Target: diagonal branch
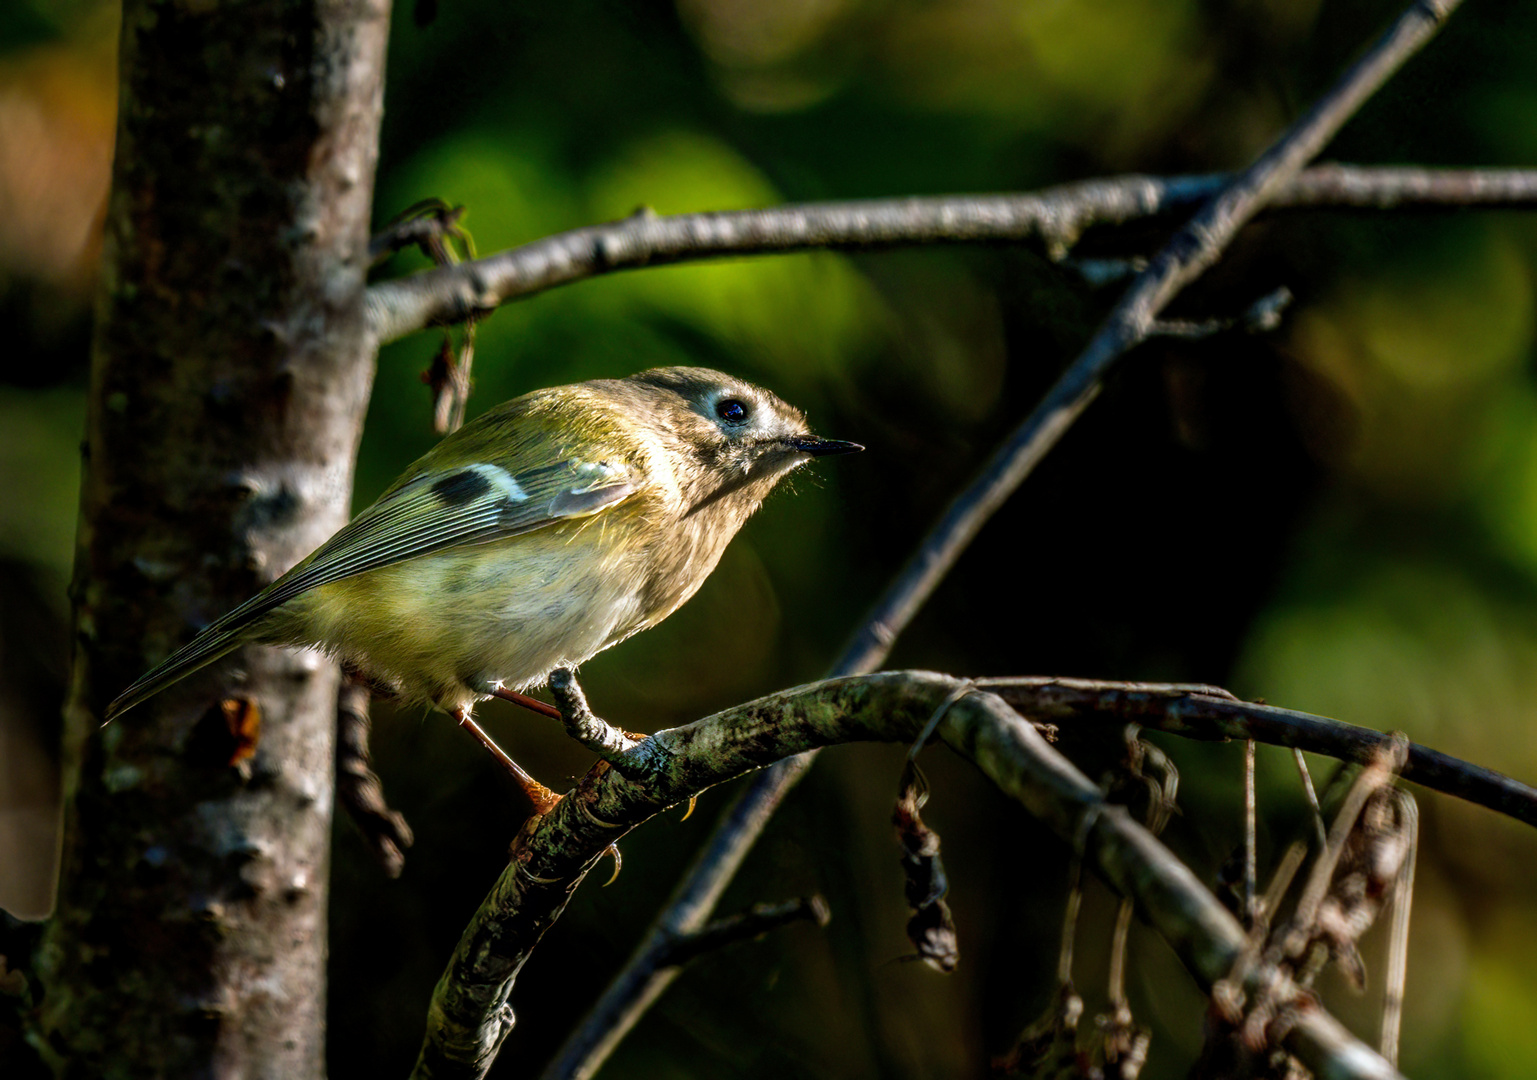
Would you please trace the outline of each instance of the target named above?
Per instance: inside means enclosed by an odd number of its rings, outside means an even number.
[[[659,216],[645,211],[623,220],[556,234],[486,258],[377,283],[366,293],[371,325],[382,344],[433,326],[455,322],[555,287],[622,270],[727,257],[825,250],[877,250],[916,245],[1038,242],[1055,255],[1065,254],[1089,228],[1117,226],[1194,211],[1232,182],[1232,174],[1165,177],[1133,175],[1066,184],[1034,193],[896,198],[801,204],[751,210]],[[1537,169],[1448,169],[1328,164],[1306,170],[1274,189],[1264,211],[1324,209],[1379,211],[1465,207],[1529,209],[1537,205]]]
[[[994,511],[1012,494],[1094,398],[1112,365],[1147,337],[1161,311],[1178,291],[1214,263],[1239,229],[1289,184],[1371,94],[1430,38],[1461,0],[1417,0],[1318,102],[1249,167],[1226,183],[1148,264],[1083,351],[1029,416],[1005,439],[971,485],[958,495],[878,602],[831,671],[834,676],[871,671],[883,662],[894,642]],[[655,951],[671,935],[695,932],[707,921],[724,890],[779,803],[810,766],[810,754],[785,761],[758,777],[730,809],[636,952],[544,1073],[545,1080],[589,1076],[675,975],[675,969],[658,968]]]
[[[1123,808],[1106,802],[1099,789],[1000,697],[963,680],[928,672],[890,672],[810,684],[750,702],[681,728],[658,732],[637,749],[630,778],[614,768],[588,777],[546,816],[533,820],[514,846],[512,861],[471,921],[433,996],[425,1042],[414,1075],[417,1080],[484,1076],[513,1021],[509,999],[517,972],[580,881],[611,843],[670,804],[791,754],[851,741],[909,742],[924,728],[939,705],[953,701],[936,733],[1067,842],[1085,837],[1085,855],[1111,885],[1136,902],[1144,917],[1167,941],[1204,989],[1232,975],[1247,940],[1237,921],[1185,866]],[[1284,1044],[1320,1076],[1390,1077],[1396,1073],[1272,967],[1256,966],[1246,974],[1248,990],[1304,1005]]]

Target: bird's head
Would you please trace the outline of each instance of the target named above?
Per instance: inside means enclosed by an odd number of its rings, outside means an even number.
[[[857,443],[819,438],[810,432],[803,413],[768,391],[713,369],[673,366],[645,371],[630,378],[651,405],[654,426],[664,433],[690,514],[724,502],[743,515],[750,514],[778,481],[795,468],[817,457],[857,452],[864,448]]]

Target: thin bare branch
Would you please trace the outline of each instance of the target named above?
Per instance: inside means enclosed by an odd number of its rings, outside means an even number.
[[[1398,1062],[1400,1036],[1406,989],[1410,921],[1415,880],[1419,831],[1418,807],[1413,797],[1403,790],[1394,792],[1400,818],[1404,823],[1407,850],[1392,897],[1393,915],[1388,951],[1388,961],[1384,984],[1383,1006],[1379,1046],[1384,1059],[1396,1067]]]
[[[441,199],[429,198],[408,207],[388,223],[381,232],[371,238],[369,246],[369,263],[376,265],[405,248],[416,246],[439,267],[461,261],[451,251],[450,245],[456,244],[472,258],[473,247],[468,235],[459,224],[467,208],[463,206],[451,207]]]
[[[382,344],[439,324],[452,323],[555,287],[622,270],[722,258],[825,250],[874,250],[932,244],[1043,244],[1052,255],[1064,255],[1086,230],[1174,216],[1197,209],[1233,179],[1231,174],[1168,177],[1133,175],[1072,183],[1033,193],[899,198],[804,204],[751,210],[658,216],[650,213],[558,234],[475,261],[377,283],[367,291],[371,325]],[[1276,189],[1265,211],[1310,210],[1394,211],[1464,207],[1530,208],[1537,204],[1537,169],[1456,169],[1328,164],[1306,170]]]
[[[1252,928],[1256,917],[1257,883],[1257,806],[1255,786],[1255,741],[1249,738],[1245,742],[1244,769],[1244,854],[1242,907],[1243,917],[1246,926]]]
[[[1313,781],[1302,750],[1294,747],[1292,753],[1302,784],[1305,797],[1310,807],[1315,835],[1320,849],[1327,844],[1327,828],[1322,817],[1322,810]]]
[[[632,780],[615,768],[588,777],[550,812],[532,822],[514,846],[512,861],[471,921],[433,997],[426,1040],[414,1077],[483,1077],[512,1023],[510,994],[518,970],[580,881],[610,843],[672,803],[792,753],[849,741],[909,742],[963,681],[926,672],[893,672],[824,682],[781,692],[650,738],[629,762]],[[946,711],[938,736],[1066,841],[1083,835],[1086,859],[1113,887],[1136,902],[1144,918],[1168,942],[1204,989],[1230,974],[1246,945],[1244,930],[1190,871],[1123,807],[1107,803],[1098,787],[1051,747],[1037,729],[993,693],[967,694]],[[1249,987],[1273,1000],[1303,1003],[1284,1045],[1322,1076],[1392,1077],[1398,1074],[1272,968],[1257,964],[1249,975]]]
[[[604,761],[614,765],[624,761],[627,754],[638,746],[638,740],[613,727],[593,713],[572,669],[558,668],[549,676],[549,688],[556,701],[561,718],[568,734]]]
[[[1012,494],[1094,398],[1113,363],[1144,339],[1168,301],[1216,260],[1240,228],[1296,180],[1303,167],[1379,86],[1427,41],[1461,0],[1417,0],[1316,105],[1250,166],[1231,180],[1219,179],[1209,200],[1138,276],[1085,349],[1036,407],[996,450],[975,480],[955,499],[881,598],[831,670],[834,676],[870,671],[882,664],[893,643],[991,515]],[[657,966],[647,943],[660,943],[667,933],[696,931],[705,921],[763,827],[787,793],[811,765],[809,756],[798,756],[764,772],[733,805],[637,952],[563,1047],[543,1077],[548,1080],[591,1075],[673,976]],[[579,263],[541,263],[548,278],[530,277],[528,292],[570,278]],[[605,240],[601,250],[606,267],[625,253]],[[1059,227],[1056,236],[1065,243],[1075,232]],[[1032,220],[1061,223],[1061,217],[1048,216]],[[1360,191],[1359,184],[1343,184],[1337,189]],[[893,210],[913,204],[887,204]]]
[[[357,679],[345,676],[338,691],[337,718],[336,799],[358,827],[374,856],[388,877],[397,878],[403,869],[404,850],[413,844],[413,833],[404,817],[387,805],[379,777],[372,769],[369,745],[370,723],[369,709],[371,694],[369,688]]]
[[[1296,711],[1239,701],[1220,688],[1188,684],[1123,683],[1047,677],[981,681],[1033,720],[1061,722],[1092,715],[1134,722],[1150,728],[1201,740],[1251,740],[1311,752],[1358,764],[1369,764],[1394,738],[1388,734]],[[1420,785],[1491,809],[1537,827],[1537,789],[1494,771],[1412,743],[1401,777]]]
[[[680,966],[697,957],[737,943],[759,938],[772,931],[795,922],[808,921],[824,928],[830,922],[830,912],[824,897],[816,895],[785,902],[756,904],[744,912],[714,920],[698,933],[676,941],[668,959],[671,966]]]
[[[1179,319],[1159,319],[1154,321],[1149,336],[1169,337],[1185,340],[1199,340],[1221,333],[1237,330],[1252,333],[1270,332],[1280,326],[1282,314],[1294,298],[1289,288],[1281,287],[1257,300],[1237,316],[1197,320]]]
[[[1363,989],[1364,971],[1358,946],[1361,935],[1372,925],[1399,878],[1406,846],[1396,808],[1398,794],[1392,784],[1406,757],[1407,741],[1400,736],[1359,772],[1339,806],[1326,846],[1319,851],[1291,916],[1272,933],[1251,929],[1248,943],[1231,973],[1212,987],[1205,1045],[1193,1075],[1204,1077],[1306,1075],[1294,1062],[1277,1063],[1273,1050],[1303,1009],[1317,975],[1332,961],[1351,985]],[[1254,974],[1269,968],[1283,977],[1256,987]],[[1272,885],[1270,909],[1281,893]],[[1279,877],[1289,881],[1292,873],[1284,869]]]

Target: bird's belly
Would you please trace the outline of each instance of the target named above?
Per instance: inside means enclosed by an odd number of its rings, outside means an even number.
[[[622,560],[607,557],[577,537],[533,534],[496,544],[454,550],[386,567],[316,589],[306,611],[309,643],[318,644],[384,682],[398,684],[402,697],[447,708],[467,707],[499,684],[515,690],[538,684],[557,666],[579,664],[639,627],[641,574],[630,572]]]

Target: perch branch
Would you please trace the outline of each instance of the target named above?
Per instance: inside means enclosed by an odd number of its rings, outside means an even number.
[[[643,776],[612,769],[587,777],[550,812],[532,821],[514,846],[512,861],[472,919],[433,995],[426,1039],[414,1074],[415,1080],[482,1077],[513,1022],[509,998],[518,970],[580,881],[609,844],[668,805],[792,754],[850,741],[910,742],[940,705],[968,683],[928,672],[890,672],[818,683],[781,692],[651,737]],[[1231,974],[1247,943],[1244,930],[1187,868],[1122,807],[1107,803],[1096,786],[1047,743],[1034,726],[993,693],[968,693],[947,710],[937,735],[1069,843],[1082,836],[1087,859],[1112,886],[1136,902],[1145,919],[1163,936],[1204,989]],[[1395,1071],[1273,968],[1257,964],[1248,975],[1248,988],[1297,1005],[1285,1046],[1319,1074],[1341,1077],[1394,1077]]]
[[[619,221],[563,232],[481,259],[373,284],[366,292],[370,323],[382,344],[433,326],[452,323],[555,287],[622,270],[730,257],[826,250],[874,250],[921,245],[1038,242],[1054,255],[1064,255],[1087,229],[1169,217],[1197,209],[1234,180],[1231,174],[1167,177],[1133,175],[1071,183],[1032,193],[898,198],[803,204],[750,210],[667,215],[639,214]],[[1325,164],[1307,170],[1276,187],[1264,211],[1321,210],[1393,211],[1465,207],[1530,208],[1537,205],[1537,169],[1453,169]]]
[[[1297,179],[1298,174],[1375,89],[1431,37],[1459,0],[1414,2],[1325,96],[1241,174],[1217,184],[1217,191],[1139,274],[1095,336],[1040,403],[1002,443],[974,481],[957,496],[880,599],[831,671],[835,677],[869,671],[882,664],[895,640],[992,514],[1016,489],[1098,393],[1103,378],[1118,359],[1148,336],[1159,314],[1177,292],[1215,262],[1240,227]],[[667,932],[690,933],[704,924],[768,819],[810,765],[810,756],[798,756],[764,772],[734,803],[636,952],[543,1074],[546,1080],[592,1075],[608,1052],[674,977],[675,969],[660,969],[648,947],[662,942]]]

